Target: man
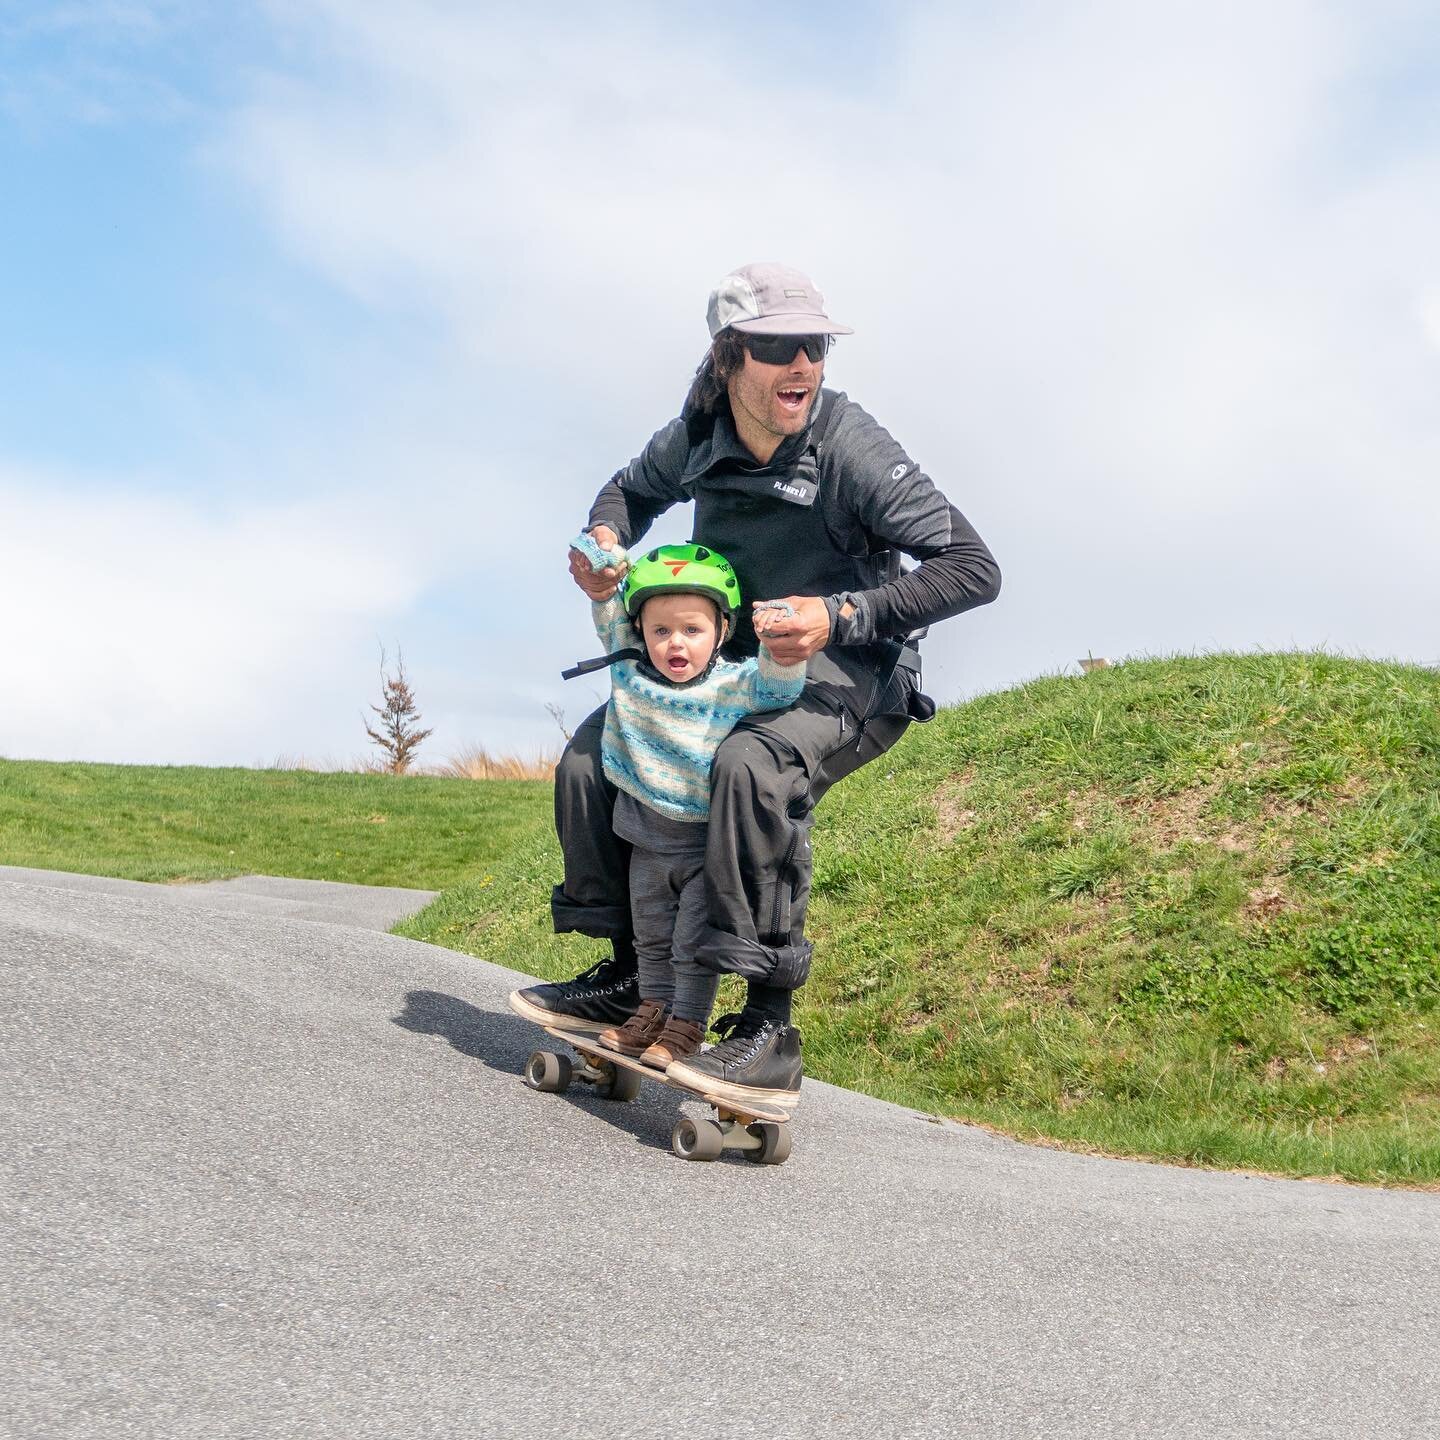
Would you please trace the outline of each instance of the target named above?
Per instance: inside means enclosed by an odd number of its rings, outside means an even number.
[[[705,967],[744,976],[748,993],[742,1014],[720,1021],[721,1043],[670,1068],[676,1076],[726,1098],[795,1105],[802,1074],[800,1034],[790,1022],[792,993],[808,976],[811,952],[803,932],[811,878],[809,837],[815,805],[832,784],[890,749],[913,719],[929,719],[934,705],[921,693],[916,631],[996,598],[1000,572],[979,535],[885,431],[842,393],[822,389],[824,359],[834,336],[854,333],[830,320],[812,280],[787,266],[755,263],[726,276],[710,297],[707,320],[712,340],[681,413],[599,492],[587,525],[601,547],[634,546],[658,515],[681,500],[695,503],[694,538],[730,559],[746,599],[787,599],[795,614],[768,629],[767,644],[780,664],[807,662],[807,686],[793,709],[742,720],[715,755],[705,868],[708,923],[696,957]],[[551,898],[554,927],[611,940],[615,955],[573,980],[516,991],[511,1004],[532,1019],[575,1029],[624,1020],[638,1005],[627,887],[628,847],[614,836],[610,818],[615,792],[600,768],[603,707],[580,725],[557,767],[555,805],[566,876]],[[572,550],[571,573],[591,600],[606,600],[624,577],[616,567],[596,572]],[[737,652],[755,654],[754,628],[743,614]],[[920,563],[907,573],[901,552]]]

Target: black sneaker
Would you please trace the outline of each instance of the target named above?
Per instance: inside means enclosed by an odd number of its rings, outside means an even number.
[[[802,1076],[801,1035],[797,1028],[751,1008],[721,1018],[713,1028],[725,1038],[709,1049],[669,1065],[665,1076],[687,1086],[740,1105],[750,1102],[791,1111],[797,1105]]]
[[[511,992],[509,1002],[512,1009],[533,1023],[571,1030],[586,1030],[623,1023],[639,1006],[638,977],[635,963],[612,958],[601,962],[569,981],[542,984]]]

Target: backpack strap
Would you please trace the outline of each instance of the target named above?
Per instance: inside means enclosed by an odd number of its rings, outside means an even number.
[[[834,392],[827,399],[822,388],[822,399],[826,400],[822,405],[820,414],[810,432],[808,449],[814,453],[818,465],[819,455],[836,410]]]
[[[810,429],[806,447],[795,463],[792,475],[793,491],[782,490],[783,497],[807,506],[812,505],[818,493],[821,452],[834,416],[835,405],[833,394],[823,398],[820,413]]]

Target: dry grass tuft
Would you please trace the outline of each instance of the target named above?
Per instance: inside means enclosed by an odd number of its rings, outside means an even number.
[[[1267,877],[1266,883],[1249,890],[1247,903],[1242,911],[1246,919],[1268,920],[1285,911],[1298,909],[1297,905],[1285,894],[1278,877]]]
[[[441,765],[427,769],[425,773],[447,778],[479,780],[547,780],[553,778],[558,755],[552,752],[529,758],[513,755],[494,755],[481,745],[475,744],[463,748]]]
[[[949,844],[958,833],[972,825],[976,818],[976,811],[965,804],[965,797],[975,778],[975,768],[972,764],[962,772],[953,776],[937,793],[934,799],[939,840],[941,844]]]
[[[404,774],[430,777],[481,780],[549,780],[553,778],[559,752],[544,752],[531,758],[514,755],[494,755],[480,745],[469,745],[443,763],[411,767]],[[255,768],[320,774],[343,773],[370,775],[389,775],[394,774],[386,760],[367,753],[350,759],[322,758],[281,754],[268,765],[259,765]]]

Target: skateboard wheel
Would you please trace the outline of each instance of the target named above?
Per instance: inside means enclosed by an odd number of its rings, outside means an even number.
[[[524,1082],[532,1089],[542,1092],[559,1093],[567,1089],[571,1081],[572,1067],[568,1058],[551,1052],[538,1051],[532,1053],[527,1060],[524,1073]]]
[[[781,1165],[789,1158],[791,1151],[791,1137],[787,1126],[768,1122],[754,1122],[746,1128],[748,1134],[761,1142],[759,1149],[744,1151],[746,1161],[758,1164]]]
[[[709,1120],[696,1120],[686,1116],[677,1123],[672,1133],[672,1150],[680,1158],[693,1161],[712,1161],[719,1157],[723,1149],[723,1133],[719,1125]]]
[[[606,1072],[605,1077],[595,1083],[595,1092],[600,1097],[623,1103],[631,1101],[639,1094],[641,1087],[641,1079],[639,1075],[622,1067],[606,1063],[602,1066]]]

